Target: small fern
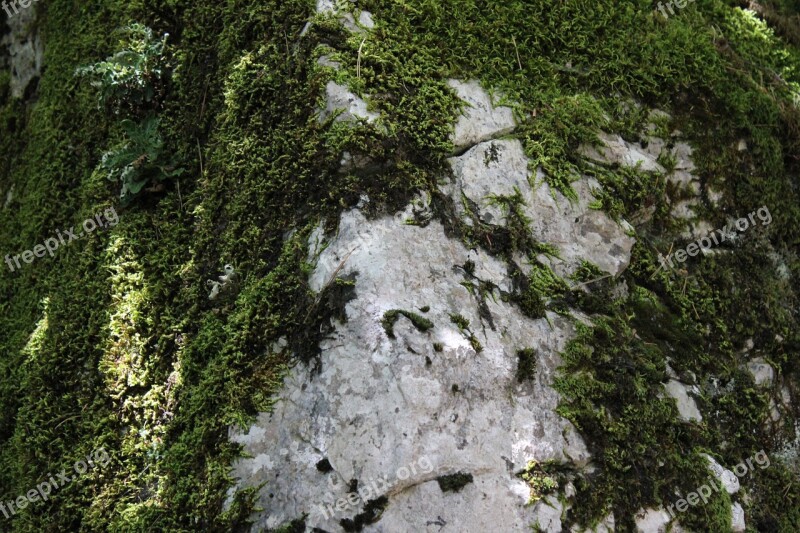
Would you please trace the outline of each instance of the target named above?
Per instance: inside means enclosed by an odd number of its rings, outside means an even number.
[[[92,78],[91,85],[99,89],[99,99],[102,104],[110,104],[115,107],[117,112],[123,107],[133,110],[154,102],[160,89],[160,84],[166,69],[164,54],[168,34],[164,34],[161,38],[155,38],[152,29],[142,24],[134,23],[118,31],[122,36],[119,44],[122,49],[103,61],[76,69],[75,75]]]
[[[178,176],[186,170],[178,167],[174,158],[168,158],[163,154],[164,142],[158,130],[159,121],[157,117],[151,115],[138,123],[128,119],[122,120],[121,125],[127,138],[126,142],[120,147],[107,152],[101,157],[100,168],[105,171],[108,180],[122,182],[120,197],[123,205],[128,204],[148,183],[157,184],[168,178]]]

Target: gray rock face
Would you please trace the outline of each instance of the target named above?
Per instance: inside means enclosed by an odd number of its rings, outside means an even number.
[[[530,489],[517,475],[529,461],[570,463],[577,468],[587,467],[591,455],[573,426],[554,411],[560,400],[552,385],[560,354],[574,334],[573,321],[551,313],[546,319],[531,320],[497,293],[512,290],[507,264],[446,236],[442,224],[434,219],[422,227],[407,222],[431,219],[430,194],[422,193],[402,213],[368,221],[358,208],[342,214],[336,235],[325,235],[322,226],[310,236],[311,288],[320,293],[337,276],[355,275],[355,298],[346,304],[347,323],[335,323],[332,335],[322,342],[318,364],[296,366],[288,376],[272,413],[263,413],[248,431],[231,428],[231,439],[242,444],[249,456],[233,465],[240,487],[267,484],[260,492],[254,529],[274,528],[305,515],[308,530],[343,531],[342,519],[354,519],[378,500],[386,509],[363,530],[374,532],[423,531],[521,531],[536,523],[546,528],[560,528],[563,505],[552,495],[529,507]],[[558,275],[570,274],[585,258],[615,276],[627,266],[634,239],[626,233],[632,229],[589,207],[599,183],[586,179],[574,183],[579,199],[573,203],[547,186],[540,171],[534,177],[519,140],[494,140],[514,130],[511,108],[496,107],[477,82],[450,82],[469,106],[455,127],[454,144],[467,152],[450,160],[455,178],[441,187],[454,201],[457,216],[470,223],[462,199],[474,206],[481,220],[494,225],[506,225],[506,214],[491,201],[492,196],[520,194],[533,238],[556,247],[561,257],[551,264]],[[360,97],[331,81],[321,121],[343,109],[337,120],[373,122],[378,118]],[[464,265],[473,263],[473,275],[499,289],[481,301],[467,289]],[[537,367],[533,378],[520,382],[517,377],[519,350],[534,349]],[[457,490],[444,491],[438,479],[460,473],[468,482]],[[597,531],[612,531],[615,519],[610,515]],[[343,154],[343,166],[360,165],[350,154]],[[285,341],[272,347],[275,352],[288,349]],[[394,311],[395,322],[387,327],[385,320]]]
[[[471,81],[449,80],[448,84],[465,103],[463,113],[456,123],[453,140],[456,153],[484,141],[505,135],[513,131],[516,125],[511,108],[502,106],[495,107],[491,97],[482,87],[478,81]]]
[[[714,458],[707,454],[703,454],[709,462],[709,468],[712,472],[714,476],[722,485],[729,494],[735,494],[740,488],[740,484],[737,476],[731,471],[721,466]]]
[[[600,132],[598,136],[602,144],[598,147],[594,146],[583,146],[580,150],[581,155],[588,158],[599,162],[610,163],[615,163],[625,166],[635,167],[637,165],[641,165],[641,169],[645,171],[660,172],[666,171],[656,160],[658,155],[641,149],[634,145],[623,140],[621,136],[608,134],[604,132]]]
[[[443,520],[458,530],[522,530],[534,520],[535,512],[524,505],[529,495],[527,485],[515,476],[529,460],[586,463],[589,454],[573,427],[554,412],[560,398],[551,387],[554,370],[561,363],[558,355],[573,333],[569,321],[551,314],[552,329],[545,320],[530,320],[509,304],[486,300],[494,321],[494,330],[480,318],[477,301],[461,283],[465,279],[457,267],[472,259],[481,275],[505,276],[505,267],[493,258],[467,250],[461,243],[448,239],[437,221],[423,228],[404,224],[407,214],[370,221],[357,210],[343,214],[338,234],[321,253],[310,283],[318,291],[335,275],[356,274],[356,299],[347,304],[347,324],[338,324],[333,338],[323,342],[318,376],[302,365],[293,370],[273,414],[263,414],[247,434],[231,433],[254,458],[239,461],[234,473],[249,486],[268,481],[259,503],[265,510],[256,525],[273,527],[309,512],[308,526],[340,532],[339,520],[362,512],[363,502],[326,517],[322,510],[347,496],[349,480],[387,479],[383,494],[391,500],[380,521],[366,531],[426,531],[427,523]],[[534,348],[538,354],[536,379],[521,384],[516,381],[517,349]],[[398,318],[390,338],[381,323],[386,312],[395,309],[411,311],[433,322],[434,328],[420,332],[407,317]],[[473,481],[458,492],[441,492],[435,478],[460,472],[472,474]],[[423,461],[431,466],[400,480],[399,472]],[[449,317],[456,312],[471,322],[468,331],[459,329]],[[333,470],[324,474],[314,466],[326,458]],[[477,353],[467,337],[475,335],[484,349]],[[490,280],[500,285],[510,281],[499,277]]]
[[[498,196],[512,196],[519,192],[524,203],[522,211],[529,220],[533,236],[540,242],[553,245],[559,250],[560,260],[554,260],[552,266],[555,272],[561,275],[571,274],[585,259],[607,272],[618,276],[627,266],[635,239],[625,232],[631,227],[626,223],[618,224],[604,213],[589,207],[594,198],[592,191],[601,187],[594,179],[583,179],[572,184],[578,195],[578,202],[574,203],[550,187],[544,180],[544,174],[539,170],[534,178],[519,139],[482,142],[462,155],[450,160],[455,178],[454,182],[443,187],[443,191],[452,197],[459,217],[466,218],[466,210],[462,198],[467,198],[475,206],[482,221],[489,224],[505,226],[507,216],[492,198]]]
[[[368,110],[368,104],[361,98],[353,93],[345,86],[330,81],[326,86],[326,107],[319,113],[319,120],[322,122],[335,113],[340,112],[335,121],[341,121],[352,122],[362,119],[370,123],[378,119],[379,115],[376,113]]]
[[[756,358],[746,364],[748,370],[753,376],[756,385],[761,386],[771,386],[774,380],[774,369],[762,358]]]
[[[668,525],[670,524],[671,519],[669,514],[664,510],[660,508],[658,509],[653,509],[643,510],[638,513],[635,520],[637,532],[642,533],[666,533]]]
[[[745,517],[743,509],[741,505],[738,502],[733,504],[731,508],[732,520],[732,531],[736,533],[744,532],[746,529]]]
[[[695,401],[687,394],[691,388],[672,378],[665,386],[665,390],[668,396],[675,400],[681,419],[685,421],[702,421],[702,416],[697,407]]]
[[[39,77],[42,68],[44,51],[43,44],[36,30],[36,10],[34,6],[23,8],[17,5],[18,13],[7,19],[8,33],[0,37],[0,68],[8,67],[11,72],[10,88],[12,97],[17,98],[23,97],[26,89],[33,79]]]

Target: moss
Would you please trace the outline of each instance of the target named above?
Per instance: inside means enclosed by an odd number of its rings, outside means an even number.
[[[515,133],[552,190],[574,199],[569,182],[584,174],[597,178],[604,190],[594,207],[634,221],[634,214],[655,209],[652,220],[636,223],[637,241],[625,279],[632,296],[611,302],[606,282],[591,283],[582,297],[538,265],[532,277],[514,275],[515,297],[534,318],[575,303],[599,316],[568,349],[559,386],[567,398],[560,412],[575,422],[595,454],[598,471],[577,479],[578,499],[566,522],[592,522],[613,509],[619,529],[630,529],[637,507],[671,502],[674,490],[692,491],[706,471],[698,449],[718,449],[726,458],[774,440],[764,429],[768,398],[740,373],[738,349],[749,338],[776,363],[786,385],[798,388],[797,294],[792,281],[798,273],[800,113],[793,100],[800,87],[794,3],[768,0],[748,11],[719,1],[694,3],[666,21],[646,3],[599,0],[590,10],[580,1],[486,3],[479,0],[366,0],[379,26],[367,38],[351,36],[320,16],[301,40],[313,7],[310,2],[92,2],[80,6],[52,0],[39,23],[47,50],[35,107],[8,97],[8,76],[0,72],[0,194],[15,190],[8,208],[0,210],[0,251],[19,251],[110,206],[116,191],[92,172],[119,119],[96,106],[95,94],[72,78],[75,67],[104,58],[114,49],[114,30],[137,20],[172,36],[175,64],[160,110],[165,141],[187,166],[187,174],[124,212],[118,226],[0,279],[0,484],[8,498],[34,487],[44,473],[102,445],[121,463],[113,472],[92,471],[65,491],[15,516],[8,527],[21,531],[73,530],[234,530],[247,524],[256,490],[240,491],[228,512],[221,511],[231,482],[226,472],[241,450],[227,440],[229,424],[247,424],[257,412],[268,410],[296,351],[311,364],[321,327],[342,319],[354,280],[336,278],[321,296],[308,288],[307,236],[321,218],[332,221],[366,192],[371,216],[403,205],[419,189],[428,190],[450,233],[507,260],[518,250],[530,258],[539,253],[527,236],[518,198],[505,199],[510,227],[453,228],[436,184],[448,172],[449,137],[459,104],[446,79],[479,79],[513,106],[520,125]],[[767,204],[776,218],[769,228],[724,254],[699,258],[682,273],[658,270],[658,260],[684,228],[668,217],[666,176],[588,164],[575,151],[602,127],[635,142],[653,105],[671,112],[674,120],[657,126],[662,133],[680,129],[695,148],[696,175],[725,194],[718,208],[704,201],[703,214],[714,223]],[[313,111],[332,72],[316,63],[322,42],[342,64],[338,79],[371,97],[385,127],[319,123]],[[785,467],[777,464],[758,477],[748,515],[760,530],[797,530],[798,489]],[[658,398],[667,356],[677,372],[693,371],[703,389],[704,423],[700,427],[678,423],[672,403]],[[225,303],[209,302],[203,284],[229,262],[243,275],[239,292]],[[726,503],[722,497],[684,517],[697,530],[717,530]],[[339,173],[341,151],[371,156],[377,163],[368,170]],[[776,252],[790,278],[774,276]],[[713,396],[711,377],[731,387]],[[271,349],[284,336],[288,350]]]
[[[521,383],[528,380],[532,380],[535,376],[537,356],[536,351],[530,348],[525,348],[527,349],[517,350],[517,356],[518,362],[516,376],[518,382]]]
[[[334,470],[332,466],[327,458],[323,458],[325,459],[320,460],[316,465],[317,470],[323,473],[328,473]]]
[[[427,331],[433,328],[434,324],[429,320],[419,315],[412,312],[401,310],[391,310],[384,313],[382,324],[387,335],[391,338],[395,338],[393,330],[394,325],[401,316],[403,316],[409,319],[414,327],[423,332]]]
[[[346,532],[358,532],[363,530],[365,526],[374,523],[379,520],[383,512],[388,505],[389,500],[386,496],[382,496],[376,499],[368,501],[363,512],[357,515],[352,519],[341,519],[340,524]]]
[[[527,483],[530,489],[530,495],[527,504],[530,505],[534,504],[540,500],[545,496],[557,490],[560,484],[556,475],[554,465],[549,463],[541,464],[536,461],[531,460],[527,464],[525,469],[515,475]]]
[[[465,330],[470,328],[470,321],[461,315],[456,313],[450,314],[451,323],[455,324],[459,329]]]
[[[473,482],[473,478],[472,474],[460,472],[448,475],[441,476],[436,479],[442,492],[458,492],[466,485]]]

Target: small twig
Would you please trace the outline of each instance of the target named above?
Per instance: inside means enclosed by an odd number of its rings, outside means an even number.
[[[649,279],[653,279],[658,272],[663,268],[664,268],[671,253],[674,246],[674,243],[672,243],[669,250],[666,255],[666,257],[663,257],[663,262],[661,262],[660,266],[655,270],[653,274]]]
[[[357,78],[360,78],[361,58],[362,53],[362,49],[366,41],[366,37],[365,37],[360,45],[358,50],[357,65]]]
[[[180,188],[180,180],[178,177],[177,184],[177,191],[179,198],[179,202],[181,213],[183,210],[183,206],[181,193]]]
[[[613,277],[613,274],[609,274],[589,281],[577,284],[572,287],[573,290],[579,287],[597,282],[606,279],[610,277]]]
[[[336,278],[338,274],[343,268],[346,262],[352,254],[358,248],[355,248],[349,252],[340,263],[331,275],[326,283],[320,291],[313,305],[308,311],[304,321],[308,320],[308,318],[313,310],[317,308],[321,300],[320,299],[323,294],[328,287],[333,283]]]
[[[520,71],[524,70],[523,69],[521,62],[520,57],[517,46],[514,35],[513,37],[512,35],[512,42],[514,46],[516,55]]]

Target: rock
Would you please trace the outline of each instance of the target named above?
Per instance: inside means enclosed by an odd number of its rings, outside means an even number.
[[[738,533],[744,532],[746,529],[745,518],[743,509],[739,503],[732,503],[731,509],[732,521],[731,519],[732,531]]]
[[[590,145],[584,145],[579,148],[579,153],[589,159],[609,164],[616,163],[625,166],[634,167],[638,164],[641,164],[641,169],[645,171],[658,172],[665,172],[665,170],[656,160],[657,156],[642,150],[622,139],[621,136],[601,132],[597,135],[602,144],[598,147]]]
[[[764,359],[759,357],[748,362],[746,366],[747,370],[752,374],[756,385],[761,386],[771,386],[774,381],[774,370],[772,366],[767,363]]]
[[[729,494],[734,494],[739,491],[740,485],[738,478],[733,472],[723,467],[711,456],[707,454],[701,454],[709,461],[709,468],[712,472],[714,476],[722,485]]]
[[[512,132],[517,125],[511,108],[502,106],[495,107],[490,96],[482,87],[478,81],[462,81],[451,79],[447,83],[456,93],[467,104],[457,122],[452,140],[456,153],[460,153],[464,150],[481,142],[500,137]]]
[[[654,509],[640,510],[636,515],[635,520],[637,532],[642,533],[665,533],[670,520],[670,515],[660,507],[659,509]]]
[[[0,53],[0,68],[7,68],[11,71],[10,87],[12,98],[22,98],[28,86],[32,81],[40,76],[43,63],[44,47],[37,30],[37,13],[35,7],[23,8],[17,4],[18,13],[5,20],[10,30],[7,34],[0,37],[0,49],[7,48],[6,53]],[[7,55],[8,63],[3,60]]]
[[[538,171],[534,179],[520,141],[515,139],[482,142],[462,155],[449,159],[455,179],[441,190],[453,199],[457,214],[464,219],[467,214],[463,204],[463,196],[475,203],[481,221],[502,227],[507,221],[502,208],[492,201],[492,196],[510,196],[519,191],[523,201],[522,211],[529,220],[532,234],[537,241],[553,245],[558,249],[561,258],[552,262],[553,271],[563,276],[570,274],[585,260],[595,264],[602,270],[616,276],[627,267],[635,239],[627,234],[630,227],[615,222],[603,212],[589,207],[595,198],[593,191],[602,188],[595,179],[581,179],[572,184],[578,196],[578,202],[572,202],[546,183],[543,172]],[[535,182],[535,189],[530,183]]]
[[[317,0],[316,7],[316,13],[338,15],[339,22],[349,31],[353,33],[359,34],[374,28],[375,24],[371,13],[367,11],[363,10],[358,11],[358,20],[355,19],[352,13],[342,10],[337,4],[336,0]],[[307,31],[309,26],[308,23],[301,33],[303,36]]]
[[[687,421],[702,421],[702,416],[699,411],[694,400],[688,394],[689,387],[674,379],[670,379],[665,386],[665,390],[668,395],[676,401],[678,411],[682,420]]]
[[[561,398],[551,387],[561,352],[575,333],[570,320],[551,313],[547,319],[529,320],[512,304],[490,298],[485,301],[495,328],[480,317],[478,302],[462,284],[464,273],[454,267],[472,258],[478,272],[500,287],[509,282],[504,264],[491,256],[476,254],[448,237],[438,220],[421,227],[403,223],[408,211],[370,221],[358,209],[343,213],[336,237],[322,245],[318,231],[311,240],[319,259],[308,283],[318,292],[334,277],[357,273],[355,288],[357,297],[346,305],[347,323],[335,323],[335,332],[320,344],[319,374],[302,365],[291,370],[272,414],[263,413],[247,432],[231,429],[231,440],[242,443],[251,458],[236,462],[234,472],[242,487],[269,483],[259,494],[255,528],[272,528],[308,513],[307,526],[341,532],[340,520],[363,512],[363,500],[340,512],[324,508],[347,496],[350,479],[368,487],[376,479],[389,503],[380,520],[364,531],[424,531],[433,524],[446,523],[453,531],[483,530],[522,531],[535,520],[533,509],[525,505],[530,491],[516,475],[530,460],[586,464],[590,453],[570,423],[554,412]],[[539,356],[535,378],[522,386],[516,381],[517,349],[534,348]],[[433,322],[434,328],[420,332],[406,316],[397,319],[390,339],[380,320],[392,308],[414,312]],[[472,474],[474,480],[457,492],[442,493],[435,478],[459,472]],[[470,321],[469,331],[461,331],[451,320],[450,313],[458,313]],[[473,334],[483,348],[478,353],[467,337]],[[332,469],[325,474],[316,467],[325,459]]]
[[[319,113],[319,121],[322,122],[338,111],[344,111],[336,117],[335,121],[355,122],[359,120],[365,120],[369,123],[373,123],[379,118],[379,114],[368,110],[368,105],[364,100],[350,91],[346,86],[338,84],[331,80],[326,86],[326,107]]]
[[[562,531],[562,525],[561,518],[564,511],[564,506],[560,503],[558,499],[552,496],[548,496],[537,502],[536,507],[535,506],[536,516],[535,524],[537,524],[540,531]]]

